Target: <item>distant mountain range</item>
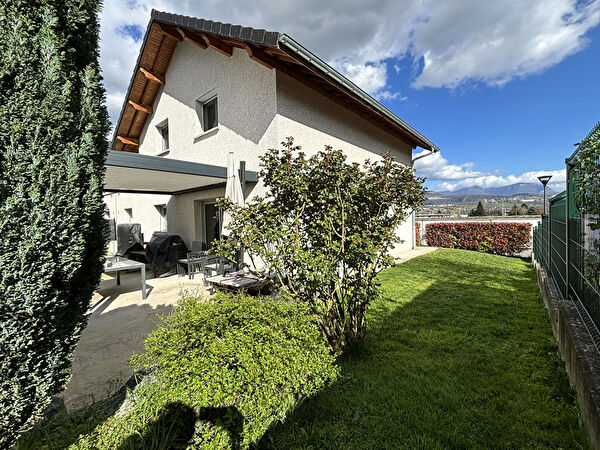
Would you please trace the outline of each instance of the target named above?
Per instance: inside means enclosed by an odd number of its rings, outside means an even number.
[[[516,183],[511,185],[496,187],[488,187],[476,186],[468,187],[452,191],[445,191],[439,192],[439,194],[450,195],[491,195],[508,196],[520,194],[543,194],[543,186],[539,183]],[[548,188],[547,193],[550,196],[555,194],[556,192]]]

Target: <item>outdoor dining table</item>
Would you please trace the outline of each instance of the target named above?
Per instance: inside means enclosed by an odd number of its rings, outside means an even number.
[[[238,292],[241,291],[245,292],[252,291],[260,291],[265,285],[268,279],[261,279],[251,275],[236,276],[218,275],[219,276],[207,277],[206,282],[210,283],[213,287],[228,291]]]
[[[117,285],[120,285],[120,272],[128,270],[141,270],[142,299],[146,300],[146,267],[144,263],[135,261],[119,256],[113,256],[107,258],[104,265],[104,273],[108,274],[111,273],[116,273],[117,281]]]

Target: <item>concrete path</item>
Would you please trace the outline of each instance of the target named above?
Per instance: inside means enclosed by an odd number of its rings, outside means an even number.
[[[87,325],[75,350],[72,371],[73,376],[62,396],[68,409],[76,409],[108,397],[117,392],[133,373],[128,363],[130,356],[143,350],[143,341],[150,332],[155,329],[158,322],[157,315],[169,314],[179,297],[179,292],[183,289],[203,295],[208,295],[208,289],[203,285],[202,276],[197,275],[193,281],[186,277],[173,276],[147,280],[148,294],[146,301],[141,299],[140,272],[121,274],[121,285],[116,287],[116,278],[104,275],[99,289],[93,296]]]
[[[437,247],[419,246],[414,249],[408,250],[397,255],[394,259],[397,264],[405,262],[411,259],[425,254],[430,253],[438,249]]]

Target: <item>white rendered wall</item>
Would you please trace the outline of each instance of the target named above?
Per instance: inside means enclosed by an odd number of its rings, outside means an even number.
[[[390,134],[310,88],[279,72],[277,76],[277,128],[280,132],[279,141],[283,141],[288,136],[293,136],[296,144],[300,144],[307,155],[313,154],[323,149],[325,145],[330,145],[335,149],[342,149],[348,157],[349,162],[362,162],[367,159],[380,160],[383,153],[390,152],[398,162],[409,166],[412,156],[412,146],[404,141]],[[392,251],[393,256],[414,247],[412,214],[398,228],[397,233],[402,242],[397,244]]]
[[[168,71],[165,77],[165,83],[153,106],[153,112],[141,134],[139,153],[151,155],[161,154],[162,142],[157,126],[168,120],[169,128],[170,151],[166,157],[217,165],[227,167],[227,153],[234,152],[239,160],[245,160],[248,170],[258,170],[258,156],[264,149],[277,144],[277,134],[273,123],[276,113],[276,85],[275,70],[270,70],[250,59],[245,51],[234,48],[231,58],[211,49],[204,50],[187,42],[182,42],[175,51]],[[198,99],[210,93],[217,94],[219,128],[203,134],[198,112]]]
[[[351,161],[361,162],[368,158],[379,159],[382,152],[390,151],[400,163],[410,164],[412,150],[411,146],[306,86],[275,70],[270,70],[250,59],[245,51],[234,48],[233,57],[228,57],[210,49],[204,50],[183,41],[176,50],[165,78],[165,83],[153,106],[153,111],[140,138],[139,153],[149,155],[162,155],[162,141],[157,126],[168,121],[170,149],[163,157],[226,166],[228,153],[233,151],[238,160],[244,160],[248,170],[256,171],[260,168],[258,156],[270,148],[277,147],[288,136],[292,136],[308,155],[320,150],[327,144],[343,150]],[[194,240],[202,240],[203,215],[198,212],[203,201],[213,201],[224,194],[223,188],[170,197],[141,194],[118,194],[118,211],[107,197],[107,204],[113,218],[117,213],[117,223],[127,222],[124,208],[132,208],[135,222],[141,224],[145,238],[149,239],[158,226],[156,204],[167,204],[168,233],[181,235],[189,248]],[[219,129],[203,134],[197,108],[197,100],[210,92],[217,93]],[[410,217],[398,230],[403,243],[397,246],[395,253],[412,247],[412,225]],[[264,192],[263,186],[259,184],[246,189],[247,199]]]
[[[390,151],[397,161],[406,165],[411,163],[412,149],[411,145],[376,126],[317,92],[278,71],[277,76],[277,117],[280,142],[288,136],[293,136],[296,143],[302,146],[305,153],[311,154],[323,149],[325,145],[330,145],[335,149],[341,149],[348,155],[349,162],[362,162],[368,158],[375,160],[380,159],[382,153]]]

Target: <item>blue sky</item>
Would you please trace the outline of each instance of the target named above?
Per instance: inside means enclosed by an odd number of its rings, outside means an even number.
[[[453,164],[473,163],[473,170],[500,175],[532,171],[555,171],[564,167],[564,159],[574,151],[573,144],[581,140],[600,119],[600,27],[595,27],[587,36],[590,42],[587,47],[556,65],[541,72],[513,80],[502,86],[494,86],[478,83],[452,88],[412,88],[410,84],[412,65],[410,61],[393,62],[402,70],[391,74],[389,84],[404,94],[407,100],[380,100],[389,108],[408,121],[440,147],[443,156]],[[433,188],[439,187],[445,180],[437,180],[427,183]]]
[[[451,190],[473,185],[498,186],[519,182],[537,182],[536,176],[543,173],[554,174],[552,189],[560,190],[564,179],[564,159],[600,118],[600,26],[600,0],[504,0],[500,2],[425,0],[342,0],[268,1],[206,0],[202,2],[184,2],[173,0],[105,0],[101,21],[101,64],[105,80],[109,111],[113,120],[118,116],[151,9],[155,9],[284,32],[291,35],[339,70],[438,145],[440,154],[422,159],[415,165],[419,174],[427,176],[430,189]]]

